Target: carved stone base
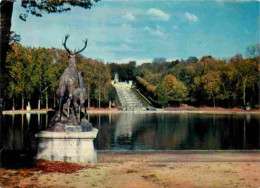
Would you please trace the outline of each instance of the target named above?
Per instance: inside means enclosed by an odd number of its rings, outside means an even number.
[[[92,131],[86,132],[58,132],[42,131],[35,135],[39,139],[37,159],[41,159],[55,161],[74,162],[76,163],[81,162],[85,162],[96,163],[97,161],[96,153],[94,149],[93,141],[96,137],[99,129],[93,128]]]
[[[74,125],[58,122],[53,126],[50,126],[48,130],[48,131],[57,132],[87,132],[92,131],[93,128],[91,123],[86,122],[82,125]]]

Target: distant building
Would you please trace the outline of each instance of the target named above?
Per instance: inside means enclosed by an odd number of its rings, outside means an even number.
[[[114,83],[118,83],[119,81],[119,77],[118,73],[115,73],[114,82]]]

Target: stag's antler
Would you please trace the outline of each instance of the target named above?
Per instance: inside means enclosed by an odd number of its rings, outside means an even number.
[[[65,37],[64,43],[62,40],[62,43],[66,51],[70,54],[71,54],[71,52],[66,46],[67,39],[68,39],[70,35],[66,34]]]
[[[86,39],[87,40],[83,40],[84,44],[84,46],[81,50],[75,51],[77,50],[74,50],[74,54],[77,54],[83,51],[84,51],[84,50],[87,46],[87,44],[88,40]]]

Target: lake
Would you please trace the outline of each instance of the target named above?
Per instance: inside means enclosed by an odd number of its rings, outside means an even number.
[[[177,114],[151,113],[134,114],[132,113],[115,113],[110,114],[90,114],[88,117],[93,126],[100,130],[94,142],[96,150],[247,150],[260,149],[260,115],[240,114],[242,115],[233,115],[181,113]],[[54,113],[45,114],[3,115],[2,119],[2,123],[0,127],[0,149],[4,148],[0,154],[0,166],[10,167],[22,166],[30,164],[37,152],[37,140],[34,135],[41,130],[44,130],[48,125]]]
[[[243,115],[198,114],[188,113],[173,114],[153,113],[134,114],[132,113],[118,113],[114,114],[90,114],[88,117],[93,126],[99,129],[99,133],[95,142],[96,149],[101,150],[191,150],[223,150],[230,149],[237,150],[260,149],[260,115],[251,115],[249,114]],[[53,114],[25,114],[23,115],[3,115],[3,123],[0,129],[1,133],[0,146],[4,144],[6,150],[37,150],[37,141],[34,136],[37,132],[46,128]]]

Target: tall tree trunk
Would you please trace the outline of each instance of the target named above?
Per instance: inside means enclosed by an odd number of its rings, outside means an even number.
[[[42,109],[41,108],[41,103],[40,98],[39,96],[38,103],[38,110]]]
[[[101,107],[100,102],[100,94],[99,94],[98,107],[100,108]]]
[[[15,110],[15,102],[13,97],[13,103],[12,110]]]
[[[243,101],[245,107],[246,105],[246,83],[244,81],[243,86]]]
[[[10,34],[11,22],[13,7],[13,2],[9,0],[2,0],[0,3],[0,39],[1,37],[0,44],[0,61],[1,59],[0,66],[0,74],[3,72],[5,72],[5,67],[6,57],[9,45]],[[2,105],[3,101],[2,97],[3,93],[3,81],[5,80],[1,80],[0,85],[0,114],[2,114]]]
[[[52,107],[56,108],[56,98],[55,93],[53,99],[54,106]]]
[[[41,90],[40,92],[38,102],[38,110],[42,109],[41,108]]]
[[[100,94],[101,96],[100,91],[101,91],[100,84],[100,73],[99,75],[99,92],[98,96],[99,94],[98,98],[99,96],[98,101],[98,105],[100,109],[100,98],[101,98]]]
[[[46,109],[48,109],[48,93],[46,89]]]
[[[88,95],[88,108],[90,108],[90,97]]]
[[[215,109],[215,98],[213,92],[211,92],[211,96],[213,101],[213,105]]]
[[[24,105],[25,99],[23,95],[22,96],[22,110],[24,110]]]

